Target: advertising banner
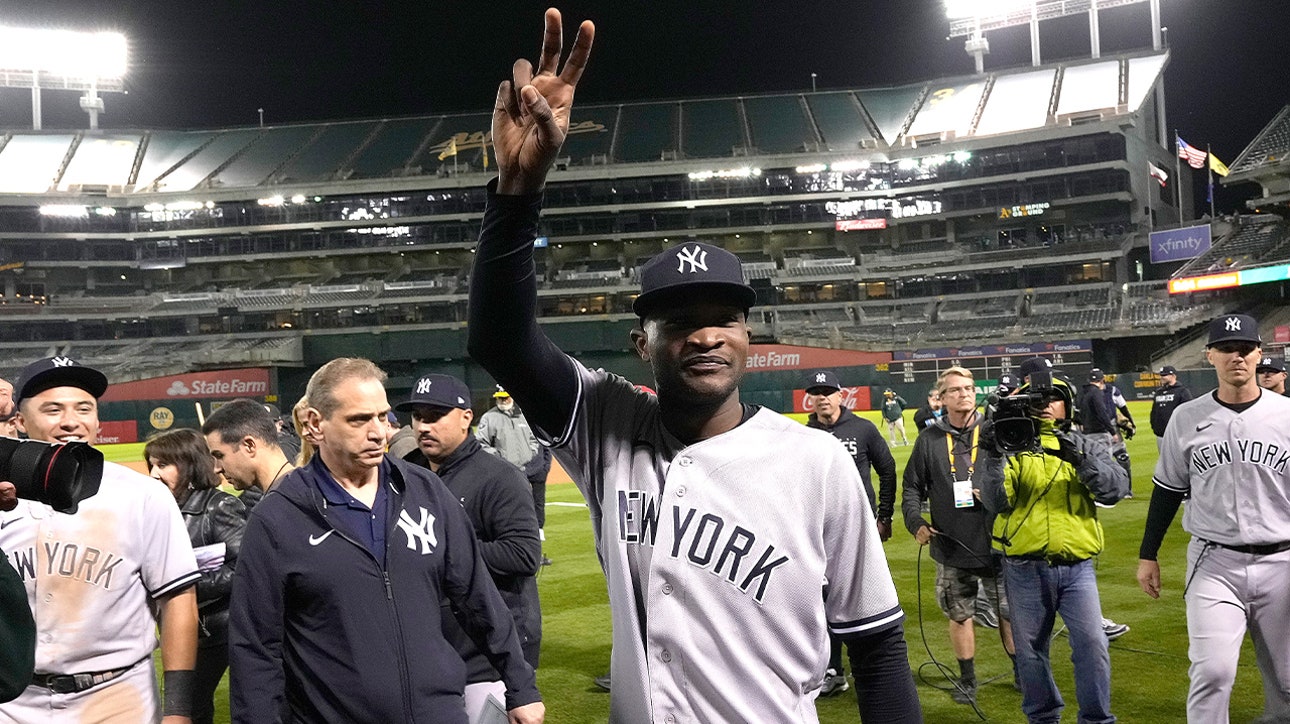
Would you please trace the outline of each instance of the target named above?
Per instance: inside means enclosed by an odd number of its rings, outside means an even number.
[[[96,444],[107,444],[130,443],[139,442],[137,420],[125,420],[123,421],[101,421],[99,433]]]
[[[747,370],[751,372],[761,372],[860,366],[888,363],[893,359],[890,352],[872,352],[849,350],[840,350],[788,345],[769,345],[757,344],[750,346],[747,361]]]
[[[952,348],[938,348],[909,351],[898,351],[893,354],[893,361],[941,360],[986,357],[1028,355],[1046,355],[1054,353],[1091,351],[1091,340],[1071,340],[1073,341],[1010,344],[1004,345],[987,345]]]
[[[262,368],[243,368],[167,376],[111,385],[101,399],[106,402],[141,400],[200,400],[214,398],[262,397],[271,392],[269,370]]]
[[[841,404],[851,410],[871,410],[870,402],[871,398],[871,388],[867,385],[857,387],[841,387]],[[809,400],[804,389],[795,389],[793,393],[794,407],[793,411],[799,413],[812,413],[814,409]]]
[[[1209,250],[1212,244],[1211,228],[1208,224],[1184,228],[1150,233],[1150,263],[1164,263],[1192,259]]]

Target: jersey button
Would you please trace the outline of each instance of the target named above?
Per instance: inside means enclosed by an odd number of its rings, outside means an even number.
[[[691,465],[693,461],[687,456],[683,456],[678,459],[678,464],[682,467],[687,467]]]
[[[665,663],[670,663],[672,659],[672,656],[669,650],[664,649],[661,653],[660,658]]]
[[[673,591],[673,585],[666,583],[662,587],[662,593],[665,595],[671,595]]]
[[[677,720],[674,715],[669,714],[665,717],[664,721],[668,724],[674,724]]]
[[[44,602],[48,603],[49,601],[50,603],[53,599],[53,595],[51,594],[46,594],[44,597]]]
[[[676,492],[676,497],[683,497],[686,493],[686,487],[682,485],[677,487]]]

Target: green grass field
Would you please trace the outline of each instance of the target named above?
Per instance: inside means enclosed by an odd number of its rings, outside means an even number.
[[[1150,477],[1157,454],[1154,438],[1147,427],[1149,403],[1130,403],[1144,432],[1129,442],[1136,498],[1101,511],[1107,547],[1099,562],[1098,574],[1104,614],[1133,628],[1129,633],[1111,644],[1114,713],[1126,723],[1184,722],[1187,685],[1187,635],[1182,591],[1186,537],[1177,520],[1160,554],[1165,588],[1159,601],[1148,598],[1136,585],[1137,551],[1151,491]],[[548,493],[546,552],[555,563],[541,571],[539,581],[544,617],[542,664],[537,679],[548,708],[547,721],[556,724],[606,722],[610,696],[593,686],[592,679],[608,671],[610,639],[607,595],[595,554],[587,513],[573,485],[552,485]],[[921,610],[919,576],[919,547],[899,522],[885,550],[907,615],[906,635],[927,722],[935,723],[980,721],[971,708],[952,703],[948,694],[935,688],[946,684],[931,665],[928,651],[943,663],[955,667],[944,618],[932,598],[933,567],[925,554],[921,559]],[[1012,689],[1010,665],[993,630],[978,629],[977,673],[982,682],[997,675],[1003,678],[979,689],[979,706],[991,722],[1024,722],[1019,695]],[[1262,688],[1248,641],[1233,697],[1232,722],[1248,722],[1262,712]],[[1074,685],[1068,645],[1063,635],[1053,643],[1055,677],[1067,702],[1066,721],[1075,721]],[[819,702],[820,719],[825,723],[858,721],[853,691]],[[217,721],[227,721],[227,691],[220,690]],[[893,449],[902,472],[911,447]]]

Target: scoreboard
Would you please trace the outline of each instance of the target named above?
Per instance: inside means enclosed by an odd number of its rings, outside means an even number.
[[[979,384],[985,381],[996,381],[1001,374],[1014,373],[1026,359],[1038,356],[1050,359],[1054,368],[1066,374],[1077,387],[1083,384],[1093,366],[1092,344],[1090,340],[1073,340],[1067,341],[997,345],[970,346],[893,352],[893,357],[888,370],[893,384],[916,384],[930,389],[944,370],[954,366],[961,366],[971,371]]]

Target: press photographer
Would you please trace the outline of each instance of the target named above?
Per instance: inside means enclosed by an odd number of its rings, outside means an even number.
[[[1069,631],[1080,721],[1110,721],[1110,661],[1092,559],[1101,552],[1103,537],[1095,503],[1113,504],[1128,494],[1128,477],[1105,445],[1070,429],[1076,413],[1074,388],[1066,377],[1041,365],[1028,371],[1027,382],[1011,395],[1000,399],[992,420],[983,425],[980,443],[983,458],[974,475],[985,508],[999,515],[993,532],[1005,551],[1004,576],[1009,596],[1018,672],[1023,692],[1022,708],[1031,721],[1059,719],[1064,705],[1053,679],[1048,649],[1056,614],[1060,613]]]

